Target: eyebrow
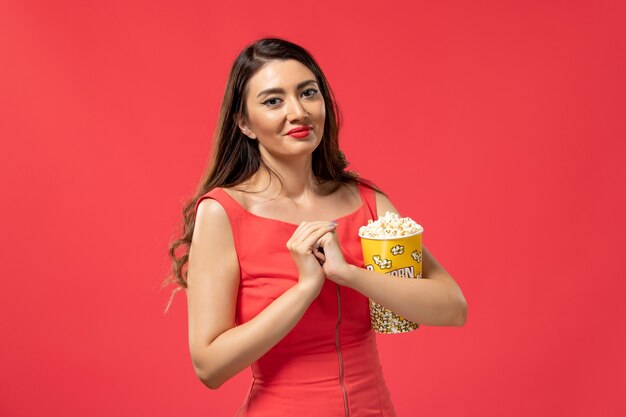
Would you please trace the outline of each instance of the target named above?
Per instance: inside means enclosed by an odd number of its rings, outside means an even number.
[[[270,88],[260,92],[257,96],[257,98],[262,95],[266,95],[274,93],[284,93],[285,91],[281,88]],[[301,82],[297,85],[296,89],[299,89],[311,83],[316,83],[316,80],[306,80]]]

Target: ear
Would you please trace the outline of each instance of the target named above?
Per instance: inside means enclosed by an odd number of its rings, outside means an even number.
[[[241,115],[237,115],[236,118],[236,122],[240,130],[247,136],[251,139],[256,139],[257,137],[254,133],[250,128],[248,124],[246,118]]]

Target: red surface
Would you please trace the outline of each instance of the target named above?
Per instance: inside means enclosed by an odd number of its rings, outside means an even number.
[[[191,196],[204,169],[228,71],[237,52],[250,41],[264,35],[280,35],[305,46],[316,56],[335,90],[345,118],[340,141],[355,170],[379,183],[399,209],[425,226],[424,244],[461,285],[469,304],[468,323],[462,328],[424,327],[410,334],[378,337],[384,373],[400,416],[623,416],[626,412],[626,381],[623,260],[626,202],[625,194],[626,20],[625,2],[501,2],[497,1],[356,3],[227,2],[220,6],[202,2],[60,2],[8,1],[0,3],[0,157],[3,288],[0,294],[0,416],[232,416],[247,391],[248,370],[213,392],[195,377],[188,351],[185,295],[179,291],[168,316],[162,314],[170,292],[158,288],[168,269],[167,244],[178,228],[183,201]]]

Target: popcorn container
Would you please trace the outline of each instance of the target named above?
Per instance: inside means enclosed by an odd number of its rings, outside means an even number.
[[[419,232],[406,236],[387,238],[366,237],[359,233],[362,247],[365,268],[372,271],[380,272],[387,275],[413,279],[422,278],[422,238],[423,228],[419,225]],[[372,327],[375,332],[388,334],[409,332],[417,329],[419,325],[400,316],[370,299],[370,315]],[[387,278],[381,275],[381,279]]]

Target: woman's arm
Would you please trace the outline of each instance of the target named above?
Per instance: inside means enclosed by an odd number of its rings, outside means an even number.
[[[423,245],[422,250],[422,276],[429,279],[409,279],[402,277],[387,275],[361,268],[345,263],[338,251],[332,251],[336,240],[325,239],[326,245],[330,245],[329,250],[325,247],[327,258],[332,261],[325,268],[329,278],[342,285],[350,287],[405,318],[419,324],[434,326],[461,326],[465,324],[467,315],[467,303],[461,290],[452,277],[438,262]],[[376,192],[377,213],[379,217],[383,216],[387,211],[399,213],[386,196]]]
[[[217,389],[226,381],[257,360],[288,334],[299,321],[311,303],[319,293],[319,287],[300,282],[286,291],[255,317],[246,323],[235,326],[235,311],[240,271],[229,220],[223,207],[216,200],[206,199],[199,204],[193,238],[189,253],[188,278],[188,311],[190,352],[195,372],[204,384],[211,389]]]

